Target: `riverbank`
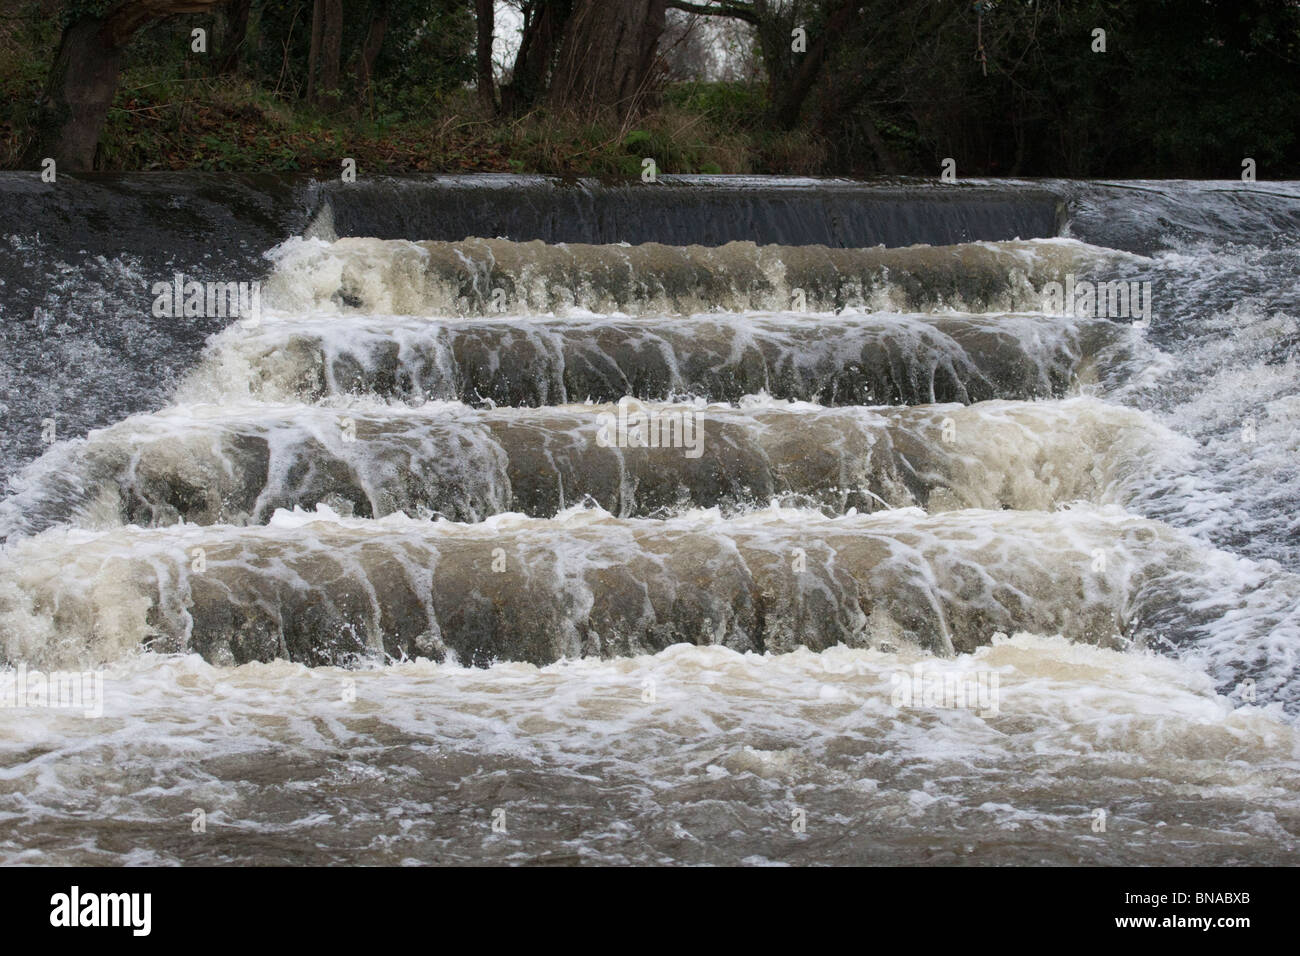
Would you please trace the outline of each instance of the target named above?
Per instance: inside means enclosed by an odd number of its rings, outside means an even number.
[[[354,158],[361,175],[475,172],[506,172],[627,179],[640,177],[644,157],[653,157],[659,171],[675,173],[780,173],[806,175],[852,172],[831,164],[827,143],[810,130],[778,131],[765,126],[762,92],[741,84],[685,83],[668,87],[657,106],[630,123],[611,118],[587,120],[537,109],[515,117],[489,116],[469,89],[434,97],[417,109],[418,119],[365,104],[329,112],[286,102],[244,78],[199,76],[156,81],[145,75],[125,78],[107,120],[96,156],[99,172],[137,171],[300,172],[335,177],[343,157]],[[24,106],[39,97],[43,71],[11,62],[0,65],[0,99],[21,106],[0,122],[0,169],[17,169],[24,144]]]

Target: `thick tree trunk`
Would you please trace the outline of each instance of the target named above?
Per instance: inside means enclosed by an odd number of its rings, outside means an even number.
[[[572,9],[572,0],[533,0],[525,5],[525,25],[513,67],[510,83],[503,86],[501,92],[503,111],[517,113],[530,108],[543,93],[555,52]]]
[[[98,139],[116,90],[121,60],[121,48],[108,43],[103,32],[103,21],[97,18],[82,18],[69,24],[63,32],[45,92],[38,106],[34,126],[34,136],[24,157],[23,165],[35,168],[47,157],[54,159],[60,170],[83,171],[92,169]]]
[[[357,80],[358,88],[364,95],[368,95],[376,61],[380,52],[387,29],[389,17],[389,0],[378,0],[372,9],[367,31],[358,60],[357,69]]]
[[[494,33],[494,0],[476,0],[476,17],[477,33],[476,56],[477,88],[478,98],[489,115],[494,115],[497,109],[495,96],[492,59],[492,52]]]
[[[665,0],[578,0],[566,27],[550,89],[550,102],[553,108],[592,112],[603,107],[612,107],[623,117],[637,111],[647,91],[665,21]]]
[[[109,9],[103,17],[84,16],[70,22],[64,29],[45,89],[36,111],[32,138],[23,156],[23,166],[37,168],[44,158],[53,158],[61,171],[84,171],[93,168],[97,142],[116,91],[124,46],[139,28],[154,20],[181,13],[205,12],[225,0],[126,0]]]
[[[227,75],[235,72],[237,68],[241,49],[246,39],[252,0],[229,0],[227,14],[229,29],[223,44],[223,49],[217,61],[215,72],[219,75]]]
[[[337,104],[337,93],[340,85],[343,19],[342,0],[324,0],[324,15],[321,38],[320,59],[319,92],[321,99],[332,105]]]

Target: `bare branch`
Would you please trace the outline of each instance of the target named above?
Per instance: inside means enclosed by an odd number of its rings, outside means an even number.
[[[756,25],[759,21],[758,15],[752,6],[722,0],[720,7],[707,3],[694,3],[687,0],[668,0],[666,7],[698,15],[728,17],[741,20]]]

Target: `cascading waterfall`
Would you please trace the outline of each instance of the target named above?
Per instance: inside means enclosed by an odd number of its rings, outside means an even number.
[[[118,405],[70,400],[72,425],[36,454],[28,420],[5,448],[9,495],[0,501],[0,652],[10,672],[98,669],[106,676],[102,718],[57,709],[2,709],[0,809],[23,822],[0,843],[9,859],[113,862],[126,854],[117,842],[72,840],[66,822],[114,776],[115,813],[137,822],[132,852],[163,862],[187,857],[147,828],[202,801],[232,833],[220,860],[594,859],[609,862],[926,861],[1207,863],[1293,861],[1300,842],[1300,467],[1299,188],[1061,183],[870,187],[809,182],[675,185],[661,197],[505,180],[317,188],[279,205],[296,236],[264,244],[263,311],[251,320],[196,318],[211,337],[159,377],[160,348],[189,339],[172,329],[105,346],[104,318],[149,301],[146,288],[202,261],[184,248],[85,261],[43,236],[0,235],[28,267],[0,266],[10,309],[82,362],[89,395],[112,389],[93,369],[96,354],[131,355],[160,382],[130,384]],[[40,418],[59,422],[57,394],[40,384],[52,360],[25,343],[3,357],[7,415],[41,398]],[[1051,290],[1114,282],[1136,290],[1129,314],[1045,307]],[[835,839],[815,852],[783,836],[791,803],[835,821]],[[462,819],[499,805],[518,823],[501,840]],[[1100,806],[1123,840],[1094,840],[1088,814]],[[100,305],[82,316],[76,296],[92,285]],[[311,810],[299,795],[309,782],[329,810]],[[558,213],[586,208],[588,235]]]

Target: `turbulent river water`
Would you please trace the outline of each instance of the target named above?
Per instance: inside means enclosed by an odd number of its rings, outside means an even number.
[[[0,176],[0,473],[0,860],[30,863],[1058,863],[1245,864],[1296,862],[1300,826],[1300,184],[1005,182],[960,185],[700,178],[632,189],[494,177],[336,185],[176,176],[90,179],[49,187]],[[260,281],[257,314],[159,316],[154,285]]]

